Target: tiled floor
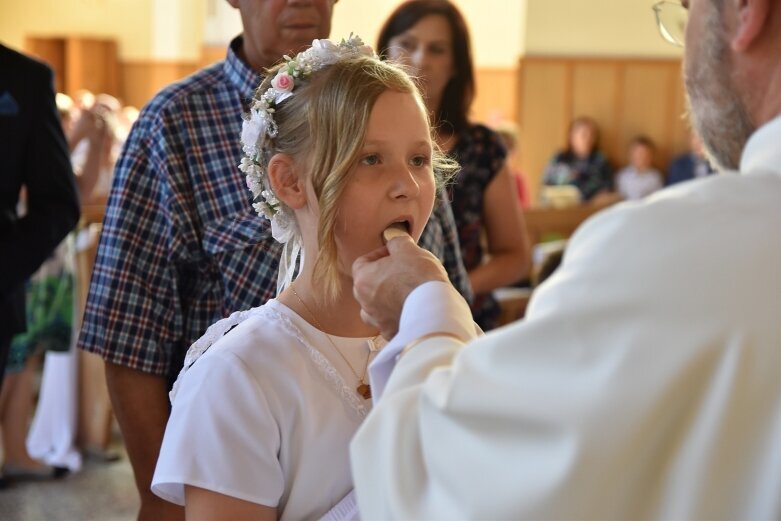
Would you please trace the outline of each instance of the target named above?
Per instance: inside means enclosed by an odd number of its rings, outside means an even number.
[[[108,463],[86,459],[82,470],[57,481],[17,483],[6,489],[0,491],[0,520],[5,521],[129,521],[134,520],[138,509],[138,497],[133,480],[132,471],[125,452],[119,461]]]

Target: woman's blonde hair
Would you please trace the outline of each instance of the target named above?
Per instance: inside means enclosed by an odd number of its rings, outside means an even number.
[[[356,163],[363,144],[371,111],[379,95],[388,90],[414,95],[425,114],[425,109],[420,93],[410,77],[399,67],[368,56],[357,56],[341,59],[335,63],[313,73],[301,84],[297,84],[293,95],[275,107],[274,119],[279,129],[276,137],[265,139],[258,158],[262,168],[266,170],[270,157],[279,152],[293,157],[297,165],[310,172],[310,180],[319,204],[320,212],[318,230],[319,253],[315,263],[314,274],[315,280],[322,280],[326,300],[331,301],[337,297],[339,292],[336,245],[334,231],[339,208],[338,203],[347,181],[350,168]],[[455,172],[457,164],[446,158],[435,148],[432,160],[438,184]],[[282,63],[269,70],[258,91],[264,93],[279,70],[287,65]]]

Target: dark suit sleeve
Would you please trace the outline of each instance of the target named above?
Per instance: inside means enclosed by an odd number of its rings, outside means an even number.
[[[4,234],[0,239],[0,293],[4,293],[30,277],[76,224],[79,218],[79,199],[68,151],[55,103],[52,71],[39,65],[29,73],[29,81],[26,87],[27,92],[21,93],[31,105],[32,128],[24,146],[23,184],[27,186],[28,200],[26,216],[14,222],[8,234]]]

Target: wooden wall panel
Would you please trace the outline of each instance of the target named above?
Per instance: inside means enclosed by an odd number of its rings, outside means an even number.
[[[156,93],[166,86],[187,76],[197,70],[197,64],[193,62],[172,62],[150,61],[142,62],[126,62],[122,64],[121,85],[121,98],[125,104],[141,107],[147,103]]]
[[[670,124],[672,128],[671,137],[670,155],[673,157],[688,150],[691,137],[687,111],[686,98],[682,71],[680,67],[677,67],[670,86],[673,92],[673,107]]]
[[[572,69],[567,63],[559,62],[529,60],[521,63],[519,86],[519,115],[518,119],[521,128],[520,151],[522,170],[526,173],[530,192],[535,196],[539,191],[541,174],[550,157],[552,151],[562,146],[572,111]]]
[[[475,69],[476,89],[475,95],[470,116],[472,120],[486,123],[490,125],[509,120],[513,121],[517,112],[518,75],[516,68],[479,68]]]
[[[628,141],[637,134],[644,134],[654,140],[658,149],[656,162],[663,171],[672,156],[688,148],[688,124],[683,115],[685,106],[679,59],[590,58],[586,57],[526,57],[520,60],[519,79],[518,120],[522,127],[521,167],[528,179],[533,195],[537,195],[544,168],[553,153],[565,145],[569,121],[578,116],[590,116],[600,124],[602,148],[617,169],[624,165]]]
[[[63,39],[58,38],[26,37],[24,46],[25,52],[45,62],[52,68],[54,75],[55,91],[60,92],[65,92],[65,80],[64,82],[66,62],[65,44]]]
[[[66,53],[67,66],[65,92],[71,94],[81,89],[86,89],[96,93],[107,93],[115,96],[119,95],[118,67],[116,42],[112,40],[98,40],[86,38],[70,38],[68,42]]]
[[[601,147],[609,153],[615,151],[618,140],[614,130],[618,122],[619,111],[617,109],[620,75],[619,70],[610,63],[598,62],[576,62],[572,64],[573,69],[572,104],[572,114],[588,114],[597,122],[601,130],[600,141]]]
[[[626,160],[626,146],[633,137],[641,134],[651,137],[659,147],[657,158],[661,163],[657,166],[664,168],[667,151],[666,143],[670,130],[670,121],[673,109],[672,93],[668,87],[672,80],[673,72],[670,67],[663,64],[630,64],[625,67],[622,87],[621,114],[619,136],[625,147],[614,156],[618,164],[624,164]]]
[[[96,93],[107,93],[115,96],[119,95],[119,72],[116,41],[109,39],[88,38],[77,36],[55,37],[38,37],[33,36],[25,38],[25,51],[48,63],[54,71],[56,91],[72,95],[80,89],[86,89]]]

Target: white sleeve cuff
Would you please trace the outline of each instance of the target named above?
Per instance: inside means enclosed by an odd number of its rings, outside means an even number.
[[[466,342],[478,335],[469,307],[461,295],[448,283],[435,281],[422,284],[412,291],[405,301],[401,315],[398,333],[382,350],[369,366],[369,374],[372,390],[373,401],[377,402],[381,397],[391,373],[395,367],[399,354],[404,347],[419,338],[434,333],[445,333],[456,336]]]

